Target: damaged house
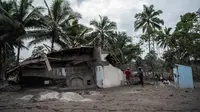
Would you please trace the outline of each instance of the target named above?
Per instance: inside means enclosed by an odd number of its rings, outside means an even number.
[[[111,65],[106,59],[107,56],[108,58],[108,53],[105,52],[100,49],[102,48],[86,47],[81,47],[77,48],[69,49],[53,52],[48,54],[42,57],[33,58],[29,58],[23,61],[20,65],[10,69],[7,72],[7,76],[8,78],[12,76],[16,75],[19,77],[20,81],[18,81],[22,84],[31,85],[42,85],[57,84],[61,83],[65,84],[67,88],[74,89],[81,89],[92,88],[97,86],[101,88],[105,88],[109,87],[120,86],[121,82],[125,80],[123,72],[119,69]]]

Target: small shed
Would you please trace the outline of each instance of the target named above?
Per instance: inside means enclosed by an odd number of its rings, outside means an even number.
[[[174,77],[174,81],[177,87],[182,88],[194,88],[193,80],[192,69],[190,66],[180,65],[181,64],[176,64],[174,68],[173,69]]]

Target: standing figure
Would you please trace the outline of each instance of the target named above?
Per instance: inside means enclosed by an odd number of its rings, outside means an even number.
[[[125,72],[127,84],[130,86],[130,81],[131,73],[129,69],[129,67]]]
[[[138,73],[140,81],[140,83],[143,87],[144,85],[144,83],[143,76],[144,78],[143,73],[141,68],[139,68],[139,72]]]

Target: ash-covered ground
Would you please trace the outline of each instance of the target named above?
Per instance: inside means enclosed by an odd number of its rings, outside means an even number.
[[[195,89],[178,89],[171,85],[161,85],[157,86],[153,85],[145,85],[145,87],[141,87],[140,85],[129,86],[125,86],[113,88],[105,89],[97,89],[81,91],[70,92],[58,91],[47,88],[43,89],[39,88],[30,88],[22,91],[16,92],[0,92],[0,112],[200,112],[200,83],[195,83]]]

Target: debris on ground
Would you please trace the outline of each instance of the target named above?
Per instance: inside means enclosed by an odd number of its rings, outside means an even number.
[[[19,99],[27,101],[29,101],[35,96],[31,95],[26,95],[20,98]]]
[[[81,91],[80,90],[79,95],[90,95],[90,92],[88,91]]]
[[[82,95],[99,95],[101,93],[97,91],[80,91],[79,94]]]
[[[21,90],[21,86],[19,85],[10,85],[6,83],[0,86],[0,91],[7,92],[13,92]]]
[[[76,93],[72,92],[63,92],[65,93],[61,93],[61,97],[60,100],[69,101],[92,101],[90,99],[86,99],[84,98],[80,95]]]
[[[169,80],[165,80],[164,79],[163,84],[171,84]]]
[[[51,100],[55,100],[59,99],[59,93],[55,91],[44,91],[46,92],[42,92],[37,95],[36,95],[30,100],[35,101],[37,102],[38,101],[44,101]]]
[[[90,91],[90,95],[99,95],[100,93],[101,92],[95,91]]]
[[[163,87],[158,86],[156,89],[155,86],[149,85],[145,85],[145,87],[141,87],[141,85],[137,86],[119,87],[99,90],[95,89],[91,90],[80,90],[82,91],[86,91],[87,94],[91,94],[100,92],[99,95],[80,95],[78,90],[74,92],[54,91],[56,90],[51,88],[49,89],[45,88],[41,89],[41,88],[26,90],[19,92],[5,92],[0,94],[0,112],[22,112],[26,111],[35,112],[42,112],[40,111],[49,112],[68,112],[72,111],[77,112],[83,111],[87,112],[92,111],[104,111],[102,112],[115,111],[119,112],[124,111],[130,112],[139,111],[143,112],[162,111],[191,111],[195,110],[195,112],[199,112],[200,108],[199,104],[200,96],[199,98],[200,89],[198,85],[196,89],[176,89],[168,84]],[[33,94],[33,98],[38,95],[41,95],[41,91],[48,92],[44,94],[53,93],[51,92],[59,93],[59,98],[54,101],[48,101],[50,100],[39,102],[29,102],[19,99],[29,99]]]
[[[67,101],[91,101],[91,99],[87,99],[77,93],[73,92],[65,92],[61,93],[54,91],[46,91],[42,92],[38,93],[40,94],[32,95],[26,95],[20,98],[17,99],[28,101],[35,102],[50,101],[58,100]]]

